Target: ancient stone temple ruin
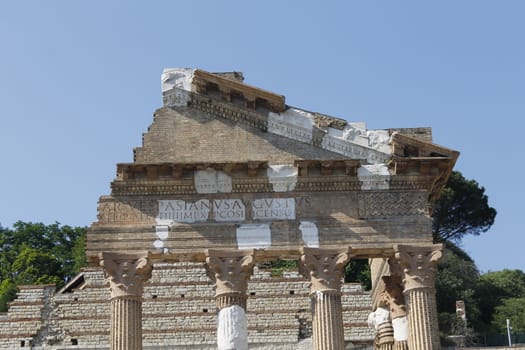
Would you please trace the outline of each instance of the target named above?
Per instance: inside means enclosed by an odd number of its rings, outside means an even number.
[[[162,75],[163,107],[154,112],[153,122],[134,151],[134,162],[118,164],[110,195],[100,196],[97,221],[89,228],[86,251],[90,265],[56,294],[53,286],[24,286],[1,320],[0,348],[93,349],[131,350],[142,349],[304,349],[327,350],[360,349],[399,349],[422,350],[439,349],[434,282],[435,268],[443,247],[432,243],[431,224],[432,207],[454,166],[458,153],[432,143],[430,128],[367,130],[363,123],[354,123],[287,105],[283,96],[245,84],[242,73],[211,73],[197,69],[166,69]],[[353,259],[369,259],[372,275],[372,291],[364,292],[359,284],[343,283],[344,268]],[[297,268],[280,273],[266,268],[278,260],[296,261]]]

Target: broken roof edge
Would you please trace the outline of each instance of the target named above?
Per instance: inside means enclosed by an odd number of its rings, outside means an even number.
[[[258,113],[256,101],[260,98],[269,103],[273,107],[268,110],[261,127],[266,131],[270,133],[283,136],[320,147],[333,152],[359,159],[365,156],[370,164],[384,163],[396,156],[412,156],[411,148],[433,150],[425,153],[443,154],[456,159],[459,153],[434,144],[432,138],[431,128],[426,127],[414,128],[367,129],[365,122],[350,122],[344,119],[284,104],[284,96],[242,83],[244,76],[239,72],[210,73],[201,69],[187,68],[165,68],[162,73],[161,84],[165,107],[183,106],[190,105],[193,98],[201,97],[212,97],[224,106],[225,103],[241,109],[254,109]],[[242,106],[235,105],[232,101],[234,94],[245,92],[249,100]],[[400,142],[405,145],[401,155],[398,146],[397,151],[392,137],[397,134],[402,135],[408,138]],[[170,103],[169,94],[181,94],[185,96],[176,96],[175,104]],[[373,153],[367,155],[365,150]],[[319,130],[323,136],[319,136]],[[266,98],[274,100],[264,100]]]
[[[234,96],[240,96],[255,107],[259,103],[267,105],[269,109],[278,112],[286,110],[285,96],[268,91],[261,88],[243,83],[244,77],[242,72],[229,72],[211,73],[204,70],[191,68],[167,68],[163,70],[161,77],[161,90],[163,95],[174,88],[178,88],[186,91],[206,94],[212,91],[220,94],[230,100]]]

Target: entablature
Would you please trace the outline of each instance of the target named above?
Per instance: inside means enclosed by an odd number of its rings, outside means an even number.
[[[395,244],[389,243],[365,243],[349,245],[352,253],[351,260],[376,258],[383,259],[393,258],[395,255]],[[148,252],[148,257],[153,263],[158,262],[206,262],[206,251],[203,247],[202,249],[189,249],[166,253],[161,253],[153,251]],[[290,245],[272,249],[253,249],[253,255],[255,263],[267,263],[278,260],[299,260],[301,257],[301,247]],[[90,266],[98,266],[100,260],[99,254],[93,254],[88,256],[88,262]],[[414,247],[427,247],[432,242],[415,242],[409,243]],[[323,246],[323,249],[337,249],[343,246],[339,244],[337,245],[329,245]],[[127,253],[134,253],[135,251],[120,250],[123,254]],[[232,253],[237,249],[231,249]]]
[[[288,168],[295,169],[294,181],[295,185],[292,191],[297,192],[350,191],[373,190],[415,191],[426,190],[432,192],[440,189],[436,187],[437,181],[447,174],[451,160],[444,157],[410,158],[395,157],[385,168],[389,175],[373,175],[364,178],[358,174],[363,161],[350,159],[328,160],[297,160]],[[112,195],[140,195],[199,194],[195,184],[197,171],[214,171],[223,173],[231,182],[231,188],[225,192],[238,193],[248,193],[275,192],[269,173],[272,167],[267,161],[248,161],[250,162],[184,163],[169,163],[151,164],[121,163],[117,165],[117,178],[111,183]],[[384,181],[388,187],[376,188],[364,188],[362,183],[368,181]]]

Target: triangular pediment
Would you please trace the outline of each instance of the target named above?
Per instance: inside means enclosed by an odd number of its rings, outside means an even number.
[[[89,233],[88,254],[95,264],[101,251],[154,251],[159,259],[203,260],[203,248],[250,248],[265,249],[264,254],[297,256],[300,245],[332,247],[347,243],[361,256],[385,256],[392,253],[392,242],[417,243],[425,244],[431,241],[429,209],[444,185],[458,156],[458,152],[433,144],[430,128],[368,130],[362,122],[352,122],[288,105],[284,96],[245,84],[241,72],[213,73],[192,69],[167,69],[162,76],[163,107],[154,112],[153,122],[143,136],[142,145],[134,150],[134,163],[117,165],[117,177],[111,184],[111,194],[100,198],[97,221]]]
[[[154,123],[149,127],[148,132],[144,134],[142,147],[135,149],[135,163],[157,163],[174,162],[179,163],[196,162],[232,162],[267,161],[273,164],[291,164],[298,159],[339,159],[348,157],[315,145],[281,135],[264,131],[257,127],[243,122],[236,122],[215,114],[188,107],[165,107],[156,111]]]
[[[157,111],[153,123],[144,137],[143,146],[136,150],[135,162],[186,161],[190,159],[198,161],[251,160],[261,159],[292,162],[297,159],[351,159],[360,160],[365,164],[386,163],[391,157],[390,130],[367,130],[364,123],[349,123],[344,120],[286,105],[283,96],[244,84],[241,80],[232,78],[233,74],[213,74],[199,70],[183,69],[170,69],[163,74],[163,94],[164,108]]]
[[[450,173],[459,153],[432,143],[431,129],[424,128],[368,130],[363,122],[349,122],[345,120],[287,105],[284,96],[245,84],[242,73],[211,73],[196,69],[175,69],[166,69],[162,76],[162,90],[164,107],[155,112],[153,123],[143,137],[143,146],[135,149],[134,164],[182,163],[222,163],[265,162],[269,164],[304,164],[309,161],[352,160],[363,166],[361,174],[370,175],[423,174],[437,177],[431,198],[436,199]]]

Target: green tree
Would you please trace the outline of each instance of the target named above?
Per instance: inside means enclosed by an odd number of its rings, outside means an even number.
[[[514,333],[525,333],[525,296],[518,298],[512,298],[504,299],[501,304],[495,307],[494,313],[491,325],[493,330],[501,334],[506,334],[506,320],[509,319]]]
[[[13,225],[13,229],[0,227],[0,278],[4,284],[0,291],[0,310],[5,309],[7,304],[15,295],[13,287],[23,284],[55,284],[59,287],[76,274],[86,261],[84,250],[86,228],[62,226],[58,223],[47,225],[40,223],[29,223],[19,221]]]
[[[80,233],[75,240],[72,250],[72,256],[73,264],[69,266],[71,266],[71,271],[69,271],[68,275],[73,276],[80,271],[81,267],[87,266],[87,259],[85,251],[86,239],[86,233],[84,227]]]
[[[0,312],[6,312],[7,310],[7,306],[8,302],[14,299],[18,290],[16,285],[12,280],[8,279],[4,279],[0,284]]]
[[[77,246],[79,241],[84,239],[86,229],[82,227],[71,227],[66,225],[62,226],[58,223],[47,225],[40,223],[28,223],[19,221],[14,224],[14,230],[11,230],[10,241],[9,242],[18,254],[24,246],[30,247],[48,253],[54,257],[57,263],[55,274],[65,280],[72,278],[78,272],[78,268],[84,258],[84,251],[81,256]]]
[[[497,212],[489,204],[485,189],[474,180],[468,180],[459,171],[453,171],[450,176],[440,197],[435,204],[433,214],[432,228],[434,241],[445,243],[443,258],[439,263],[436,281],[436,296],[441,330],[446,334],[452,334],[459,331],[456,320],[455,311],[455,300],[461,300],[465,302],[468,324],[464,329],[466,333],[472,333],[470,327],[477,331],[481,331],[487,328],[490,323],[491,312],[489,315],[480,305],[480,301],[477,296],[478,292],[480,275],[472,259],[454,243],[458,243],[467,234],[477,235],[488,230],[494,223]]]
[[[456,313],[456,300],[464,300],[468,308],[472,307],[474,303],[474,294],[480,275],[478,270],[473,260],[463,251],[449,242],[447,242],[441,259],[438,264],[438,273],[436,277],[437,305],[441,312],[445,312]],[[471,309],[467,309],[467,314],[478,314],[479,312]]]
[[[457,171],[453,171],[449,178],[440,198],[435,204],[432,224],[434,239],[438,241],[450,240],[459,241],[463,236],[468,234],[477,235],[488,230],[494,222],[497,213],[495,209],[490,206],[488,202],[488,197],[485,193],[484,187],[480,187],[478,183],[474,180],[466,180],[461,173]]]
[[[503,304],[506,299],[525,297],[525,273],[520,270],[512,270],[506,269],[501,271],[489,272],[481,275],[476,288],[476,300],[481,312],[480,319],[485,326],[483,332],[496,333],[499,331],[493,328],[493,317],[495,317],[495,311],[498,306]],[[521,316],[525,320],[525,312]]]
[[[33,248],[24,245],[12,265],[13,274],[18,285],[27,284],[35,284],[50,283],[51,276],[56,276],[59,272],[60,267],[59,262],[53,255],[44,251]],[[57,281],[61,281],[59,277]]]
[[[364,259],[357,259],[349,261],[351,262],[346,265],[344,273],[344,282],[358,282],[362,285],[365,290],[371,290],[371,276],[370,267],[368,263],[368,260]]]
[[[439,326],[442,342],[445,346],[448,335],[466,335],[470,346],[475,340],[473,336],[474,330],[480,329],[480,312],[475,294],[480,276],[479,272],[473,260],[460,248],[450,242],[445,242],[445,245],[442,258],[438,264],[438,271],[436,277],[436,297],[439,319]],[[463,300],[465,303],[467,322],[466,323],[456,315],[456,300]]]

